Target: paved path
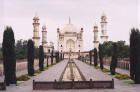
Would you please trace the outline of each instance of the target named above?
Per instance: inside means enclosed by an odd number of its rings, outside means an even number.
[[[28,73],[27,69],[23,69],[23,70],[16,72],[16,76],[19,76],[23,74],[28,74]],[[4,76],[0,76],[0,82],[3,82],[4,80]],[[39,66],[38,65],[34,67],[35,70],[39,69]],[[51,65],[51,61],[49,61],[48,64]],[[45,62],[44,66],[47,66]],[[55,60],[54,63],[56,63]]]
[[[54,66],[49,68],[48,70],[44,71],[40,74],[31,78],[31,79],[25,82],[18,86],[14,87],[7,87],[7,90],[3,92],[42,92],[40,91],[36,91],[32,90],[32,84],[33,80],[48,81],[54,81],[54,79],[59,80],[60,75],[62,74],[62,69],[63,71],[67,63],[67,60],[65,60],[55,65]]]
[[[58,80],[63,70],[67,63],[67,60],[65,60],[61,62],[47,70],[36,76],[35,76],[31,79],[25,82],[19,86],[15,87],[7,87],[7,91],[3,91],[6,92],[139,92],[140,88],[140,85],[132,84],[130,84],[124,83],[117,79],[115,79],[115,88],[113,89],[83,89],[75,90],[77,89],[69,90],[53,90],[41,91],[35,90],[37,91],[32,90],[32,83],[33,79],[38,80],[54,81],[54,79],[57,79]],[[86,78],[88,81],[91,77],[94,80],[108,80],[112,79],[112,77],[100,71],[93,68],[93,67],[86,64],[80,61],[76,60],[75,61],[75,62],[83,74]]]

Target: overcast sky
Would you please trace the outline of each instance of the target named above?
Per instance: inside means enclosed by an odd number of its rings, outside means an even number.
[[[14,31],[16,40],[22,39],[26,40],[33,37],[33,26],[32,24],[33,20],[32,20],[36,12],[37,12],[38,15],[40,19],[40,37],[41,35],[41,29],[42,25],[46,24],[47,28],[47,40],[48,42],[52,41],[55,43],[55,47],[57,47],[57,36],[56,31],[57,33],[57,28],[58,26],[61,30],[68,22],[69,15],[71,19],[72,24],[73,24],[79,28],[83,27],[84,29],[84,50],[88,50],[93,48],[93,27],[96,21],[99,27],[99,36],[101,31],[100,23],[101,19],[100,19],[103,12],[106,14],[108,23],[107,26],[107,33],[109,37],[109,40],[114,41],[123,40],[127,41],[128,44],[129,42],[129,37],[130,29],[134,27],[138,28],[138,25],[140,29],[140,18],[137,16],[140,16],[140,4],[139,0],[0,0],[0,43],[2,43],[3,36],[4,26],[8,25],[12,27]]]

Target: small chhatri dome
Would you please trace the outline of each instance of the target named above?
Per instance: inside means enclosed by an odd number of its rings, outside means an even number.
[[[78,30],[77,27],[73,24],[71,24],[71,18],[69,16],[69,23],[65,26],[64,27],[61,32],[65,33],[66,32],[80,32],[79,28]]]
[[[45,23],[42,27],[42,28],[46,28],[46,27]]]

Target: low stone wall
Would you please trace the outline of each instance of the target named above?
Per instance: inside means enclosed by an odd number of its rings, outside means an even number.
[[[113,79],[109,81],[110,80],[106,81],[92,81],[92,79],[89,80],[91,81],[73,81],[75,80],[69,81],[56,81],[56,79],[53,83],[53,81],[46,82],[48,81],[37,81],[33,80],[33,90],[45,90],[60,89],[91,89],[95,88],[99,89],[100,88],[104,89],[109,88],[107,89],[112,88],[114,88],[114,79]]]
[[[129,59],[118,59],[117,66],[119,68],[125,69],[129,70],[130,68],[130,64]],[[104,58],[103,61],[104,64],[110,66],[111,58]]]
[[[22,59],[24,60],[17,60],[16,67],[16,72],[26,69],[27,69],[27,59]],[[3,64],[0,64],[0,76],[4,75],[3,74]],[[40,60],[36,59],[34,61],[34,67],[39,65],[39,61]],[[44,61],[44,64],[48,63],[47,62],[46,58]],[[49,61],[50,61],[50,60],[49,59]]]

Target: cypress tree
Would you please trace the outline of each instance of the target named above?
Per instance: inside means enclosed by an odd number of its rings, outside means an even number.
[[[62,51],[60,54],[60,60],[64,59],[63,58],[62,55]]]
[[[139,72],[140,68],[140,33],[138,29],[134,29],[134,27],[131,31],[130,38],[130,73],[131,79],[135,81],[136,85],[138,83],[140,83],[140,70]]]
[[[53,54],[53,50],[52,50],[51,54],[50,58],[51,56],[51,65],[53,65],[53,58],[54,58]]]
[[[116,50],[118,50],[117,45],[116,43],[113,43],[113,51],[112,60],[110,66],[110,71],[112,75],[115,75],[115,70],[117,66],[118,51]]]
[[[98,59],[98,55],[97,50],[98,49],[94,48],[94,66],[97,66],[98,64],[98,60],[97,62]]]
[[[92,62],[92,50],[90,50],[89,52],[90,62],[90,66]]]
[[[99,46],[99,54],[100,64],[100,68],[103,69],[103,47],[100,43]]]
[[[12,28],[7,26],[5,30],[4,29],[3,40],[2,47],[3,53],[3,57],[4,71],[5,79],[7,87],[9,84],[16,84],[16,63],[15,48],[15,42],[14,33],[12,29]]]
[[[49,56],[47,54],[47,68],[49,65],[48,64]]]
[[[43,71],[44,69],[44,53],[43,46],[40,45],[39,48],[39,67],[40,71]]]
[[[27,53],[28,67],[28,74],[29,76],[33,76],[34,74],[34,42],[30,39],[29,41],[28,39],[27,48]]]

